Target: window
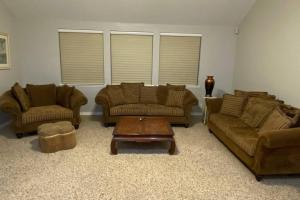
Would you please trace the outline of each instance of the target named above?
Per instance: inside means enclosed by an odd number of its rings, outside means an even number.
[[[159,83],[162,84],[168,83],[175,84],[182,84],[197,85],[198,81],[199,61],[200,57],[201,35],[191,34],[183,34],[179,35],[173,34],[161,34],[160,39],[160,49],[159,64]]]
[[[111,54],[112,76],[112,84],[118,84],[122,82],[143,82],[146,84],[151,84],[152,80],[152,71],[153,49],[153,34],[140,33],[111,32]]]
[[[62,82],[72,84],[104,84],[104,60],[103,39],[103,35],[101,32],[87,31],[68,31],[60,30],[59,33],[60,55],[61,62]]]

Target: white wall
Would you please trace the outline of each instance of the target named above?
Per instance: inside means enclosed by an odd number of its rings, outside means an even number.
[[[168,25],[146,24],[103,23],[99,22],[54,20],[48,21],[30,21],[18,21],[17,27],[18,37],[18,57],[17,64],[21,69],[21,78],[23,84],[29,83],[42,84],[52,82],[59,84],[61,83],[61,78],[59,54],[58,35],[57,29],[76,29],[99,30],[104,31],[105,43],[105,71],[106,83],[110,84],[110,64],[109,31],[113,30],[118,31],[137,31],[154,32],[154,56],[157,56],[154,60],[154,69],[158,69],[158,53],[159,41],[158,37],[160,32],[191,33],[200,33],[204,36],[202,40],[201,59],[199,77],[199,82],[202,88],[190,88],[196,94],[199,99],[205,94],[203,86],[206,75],[215,75],[216,83],[214,92],[219,93],[232,91],[232,85],[235,55],[236,38],[233,27],[213,26],[188,26]],[[104,86],[78,86],[87,96],[89,100],[88,104],[81,109],[85,112],[98,112],[94,102],[95,95]]]
[[[2,70],[0,68],[0,94],[1,94],[10,88],[13,84],[15,82],[19,80],[19,77],[18,70],[15,64],[16,53],[15,48],[15,41],[16,37],[14,23],[14,17],[9,13],[4,5],[0,1],[0,32],[7,33],[8,33],[10,42],[10,58],[11,68],[7,70],[8,69]],[[7,114],[5,114],[0,111],[0,125],[9,119]]]
[[[276,95],[277,97],[294,106],[300,107],[300,97],[299,93],[300,89],[300,27],[300,11],[299,13],[300,4],[300,0],[258,0],[252,9],[241,24],[240,29],[240,33],[238,38],[237,55],[234,84],[234,88],[238,88],[248,90],[263,90]]]

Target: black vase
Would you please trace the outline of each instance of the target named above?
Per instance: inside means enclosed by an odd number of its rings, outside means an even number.
[[[208,97],[211,97],[212,95],[212,93],[214,86],[215,83],[214,76],[207,76],[207,79],[205,81],[205,85],[206,95],[204,96]]]

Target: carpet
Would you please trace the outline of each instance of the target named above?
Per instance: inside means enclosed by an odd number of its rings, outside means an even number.
[[[159,199],[230,199],[257,200],[265,199],[300,200],[300,179],[293,177],[280,177],[263,179],[262,182],[257,182],[251,172],[221,143],[215,138],[199,120],[195,120],[194,124],[191,128],[174,127],[177,150],[176,155],[171,156],[167,154],[167,144],[159,143],[149,143],[145,145],[138,143],[124,143],[119,146],[119,154],[114,156],[110,155],[110,144],[113,127],[104,128],[96,117],[84,117],[80,128],[77,133],[77,146],[73,149],[50,154],[41,153],[38,146],[37,135],[32,135],[17,140],[9,127],[0,130],[0,200],[38,199],[53,200],[75,199],[86,200],[105,199],[120,200],[125,199],[130,200]]]

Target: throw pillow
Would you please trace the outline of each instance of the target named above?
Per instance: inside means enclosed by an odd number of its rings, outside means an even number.
[[[178,107],[182,108],[183,106],[184,99],[186,92],[185,90],[181,91],[171,90],[168,91],[168,96],[166,102],[166,106],[177,107]]]
[[[157,93],[158,103],[162,105],[165,105],[166,103],[166,102],[168,95],[168,90],[167,86],[161,85],[159,85],[157,89]]]
[[[57,104],[67,108],[68,108],[72,107],[70,105],[70,100],[72,93],[73,95],[74,87],[71,87],[67,85],[62,85],[64,86],[57,87],[56,96],[56,102]]]
[[[56,105],[56,87],[54,84],[40,85],[35,85],[27,84],[26,87],[28,93],[31,101],[32,106],[37,107],[39,106]]]
[[[125,98],[122,87],[118,85],[110,85],[108,86],[107,87],[107,93],[111,102],[112,106],[114,106],[121,105],[126,103]]]
[[[265,131],[274,130],[279,130],[289,128],[295,123],[292,118],[289,117],[278,107],[273,110],[273,111],[268,117],[259,131],[258,134],[260,134]]]
[[[220,113],[237,117],[240,117],[242,113],[243,107],[245,103],[246,98],[242,96],[238,96],[227,94],[226,93],[223,97],[223,101]]]
[[[30,100],[24,89],[18,84],[20,83],[15,83],[13,87],[11,89],[12,94],[13,94],[20,104],[23,111],[28,111],[30,107]]]
[[[143,85],[144,87],[144,83],[121,83],[121,86],[124,92],[126,102],[130,104],[139,103],[140,95],[140,89]]]
[[[241,119],[244,123],[253,128],[256,128],[260,126],[266,118],[273,110],[278,104],[278,102],[274,100],[268,100],[255,97],[251,97],[248,102],[244,111],[241,117]]]
[[[153,86],[143,86],[142,88],[141,86],[141,90],[140,101],[141,103],[152,104],[156,104],[158,102],[157,95],[157,87]]]

